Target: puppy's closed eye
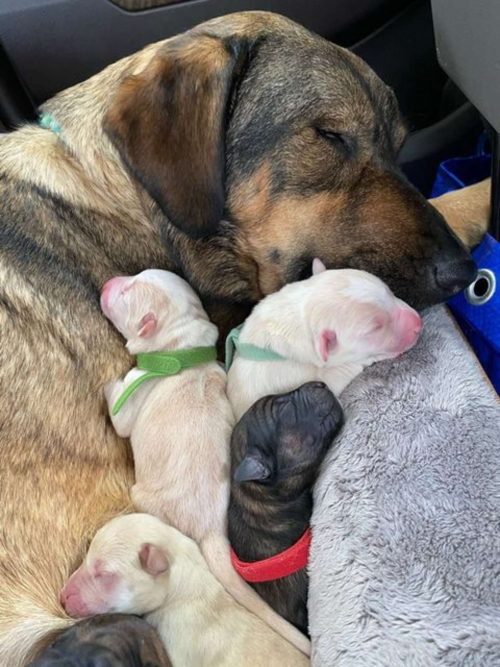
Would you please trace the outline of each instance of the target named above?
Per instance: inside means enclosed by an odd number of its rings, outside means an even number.
[[[94,580],[98,583],[102,590],[106,591],[111,592],[118,581],[119,577],[118,573],[110,571],[106,568],[100,560],[99,560],[94,563],[93,572],[93,576]]]
[[[383,330],[387,325],[389,319],[387,315],[381,313],[381,314],[377,315],[373,318],[365,335],[369,335],[374,334]]]

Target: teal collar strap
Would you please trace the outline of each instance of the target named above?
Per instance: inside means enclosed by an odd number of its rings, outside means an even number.
[[[256,361],[281,361],[286,360],[286,358],[270,349],[261,347],[248,343],[241,342],[239,339],[244,323],[230,331],[226,339],[225,348],[225,363],[226,371],[228,371],[233,361],[235,350],[244,359]]]
[[[61,128],[55,119],[51,114],[45,112],[45,113],[40,114],[38,122],[42,128],[51,130],[54,134],[59,135],[61,132]]]
[[[210,362],[217,360],[217,352],[215,347],[209,347],[200,347],[171,351],[144,353],[138,353],[136,367],[146,372],[128,386],[114,404],[112,410],[112,415],[115,416],[120,410],[131,395],[145,382],[151,379],[174,376],[185,370]]]

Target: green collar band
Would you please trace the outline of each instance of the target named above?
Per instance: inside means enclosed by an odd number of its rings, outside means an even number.
[[[286,358],[270,349],[261,347],[248,343],[241,342],[239,339],[244,323],[230,331],[226,339],[225,348],[225,364],[226,372],[228,371],[234,358],[235,351],[244,359],[256,361],[281,361],[286,360]]]
[[[217,351],[215,346],[199,347],[170,351],[146,353],[138,353],[136,367],[140,370],[146,371],[145,373],[132,382],[124,391],[114,404],[112,410],[112,417],[117,414],[131,395],[145,382],[151,379],[177,375],[183,371],[209,362],[216,361],[217,357]]]

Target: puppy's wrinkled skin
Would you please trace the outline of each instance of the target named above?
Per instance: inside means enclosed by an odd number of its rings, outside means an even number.
[[[58,589],[83,557],[85,545],[105,519],[127,509],[134,470],[129,449],[107,421],[102,387],[132,366],[120,338],[102,317],[98,302],[100,286],[115,274],[133,275],[149,267],[167,268],[184,275],[201,295],[222,334],[245,318],[251,306],[265,294],[309,271],[311,258],[319,255],[329,267],[355,266],[383,276],[399,296],[421,306],[444,300],[474,277],[465,252],[446,227],[441,216],[403,178],[395,165],[395,156],[404,134],[393,93],[355,56],[278,15],[261,12],[230,15],[149,47],[106,68],[103,72],[47,101],[43,107],[62,128],[59,136],[32,124],[0,137],[0,413],[1,442],[0,499],[0,664],[23,665],[46,634],[69,625],[58,602]]]
[[[122,437],[130,437],[134,456],[136,482],[131,491],[132,501],[137,509],[156,515],[198,542],[212,572],[238,602],[261,618],[304,652],[310,651],[308,640],[264,603],[236,573],[231,565],[226,530],[230,485],[228,475],[230,462],[229,443],[234,423],[231,408],[226,396],[226,376],[220,365],[213,360],[170,377],[151,380],[141,385],[112,419],[114,427]],[[116,277],[107,282],[102,291],[101,304],[103,311],[127,340],[127,348],[131,353],[164,351],[216,345],[217,329],[208,319],[199,299],[191,287],[175,274],[160,270],[147,270],[134,277]],[[144,371],[132,369],[123,380],[111,384],[106,391],[110,412],[121,393]],[[71,614],[72,608],[69,600],[65,609]]]
[[[272,350],[286,358],[280,361],[255,361],[241,357],[237,352],[228,373],[227,392],[236,417],[240,417],[257,399],[265,395],[287,391],[305,382],[315,380],[323,381],[337,395],[367,366],[377,361],[396,357],[412,347],[416,342],[422,326],[421,318],[412,308],[394,296],[381,280],[367,273],[354,270],[326,270],[323,264],[315,259],[313,266],[313,276],[306,280],[286,286],[257,305],[245,323],[240,335],[240,341]]]
[[[96,534],[84,562],[72,576],[62,593],[77,617],[103,611],[145,614],[148,621],[158,629],[174,665],[185,667],[235,667],[304,667],[309,663],[306,657],[259,619],[237,604],[210,572],[200,551],[194,541],[152,516],[145,514],[133,514],[113,519]]]
[[[161,641],[151,625],[140,618],[117,615],[96,616],[82,621],[66,631],[33,662],[29,667],[173,667]]]
[[[246,562],[261,560],[280,553],[295,544],[308,527],[312,511],[312,488],[323,460],[343,422],[342,408],[334,396],[323,383],[311,382],[287,394],[268,396],[261,399],[244,414],[234,429],[231,442],[231,492],[228,519],[228,533],[231,544],[238,557]],[[307,570],[303,569],[292,575],[269,582],[252,585],[273,608],[304,632],[308,633],[307,606],[308,582]]]

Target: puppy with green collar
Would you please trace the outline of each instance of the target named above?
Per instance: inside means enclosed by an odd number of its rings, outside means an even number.
[[[227,393],[237,420],[261,397],[290,391],[307,382],[316,381],[324,382],[336,396],[364,369],[377,361],[394,358],[411,348],[416,342],[422,327],[422,320],[416,311],[394,295],[380,279],[366,272],[352,269],[326,270],[320,259],[315,259],[312,268],[313,275],[306,280],[286,285],[257,304],[243,326],[231,333],[227,341],[226,362],[228,369]]]
[[[104,285],[101,297],[101,309],[126,339],[129,352],[137,356],[138,365],[121,380],[114,382],[105,389],[113,425],[120,436],[130,438],[134,456],[136,482],[131,491],[132,500],[138,510],[156,515],[198,543],[211,571],[236,601],[260,618],[306,654],[311,650],[307,638],[270,608],[236,573],[231,564],[227,534],[227,512],[230,492],[229,473],[230,459],[229,448],[234,419],[226,394],[226,375],[216,360],[217,329],[209,320],[197,295],[183,279],[168,271],[148,270],[135,276],[113,278]]]

